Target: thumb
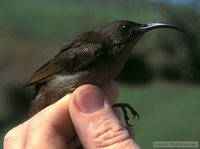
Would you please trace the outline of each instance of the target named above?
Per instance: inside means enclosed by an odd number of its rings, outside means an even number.
[[[69,110],[72,121],[81,142],[85,149],[106,148],[129,148],[133,148],[137,146],[135,142],[131,138],[128,132],[120,123],[117,117],[112,110],[112,108],[109,103],[106,97],[100,89],[95,86],[91,85],[83,85],[74,91],[71,97],[69,105]]]

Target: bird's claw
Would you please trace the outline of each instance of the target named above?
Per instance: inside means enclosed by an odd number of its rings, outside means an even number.
[[[133,127],[133,125],[132,125],[128,122],[129,118],[128,116],[127,109],[129,109],[130,110],[132,115],[133,115],[133,119],[137,117],[138,121],[139,119],[139,115],[135,110],[133,107],[126,103],[116,103],[111,107],[114,107],[121,108],[123,112],[124,116],[125,122],[128,126]]]

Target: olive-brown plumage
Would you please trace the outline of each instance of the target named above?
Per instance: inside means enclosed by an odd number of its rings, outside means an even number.
[[[61,98],[68,93],[72,91],[79,86],[85,84],[93,84],[99,86],[106,84],[110,80],[114,79],[116,75],[120,72],[128,58],[133,47],[145,32],[153,29],[160,28],[170,28],[179,29],[171,25],[161,23],[141,24],[129,21],[117,21],[105,25],[95,30],[84,33],[69,41],[60,49],[59,53],[37,71],[33,75],[31,79],[27,82],[26,86],[35,85],[36,91],[36,95],[35,100],[32,101],[31,109],[32,115],[38,112],[47,106],[55,102]]]

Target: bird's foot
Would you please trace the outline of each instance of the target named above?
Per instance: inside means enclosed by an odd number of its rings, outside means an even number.
[[[133,127],[133,125],[132,125],[128,122],[129,118],[127,111],[127,109],[130,110],[131,114],[133,115],[133,119],[137,117],[138,121],[139,119],[139,115],[135,110],[133,107],[126,103],[116,103],[111,107],[114,107],[121,108],[123,112],[124,116],[125,122],[128,126]]]

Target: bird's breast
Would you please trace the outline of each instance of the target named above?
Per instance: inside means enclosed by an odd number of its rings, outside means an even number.
[[[91,71],[86,70],[84,71],[77,72],[72,74],[68,73],[57,75],[54,76],[54,77],[48,84],[49,87],[64,88],[67,90],[73,90],[79,86],[85,84],[92,82],[90,81],[92,77],[94,74],[94,72],[90,70]]]

